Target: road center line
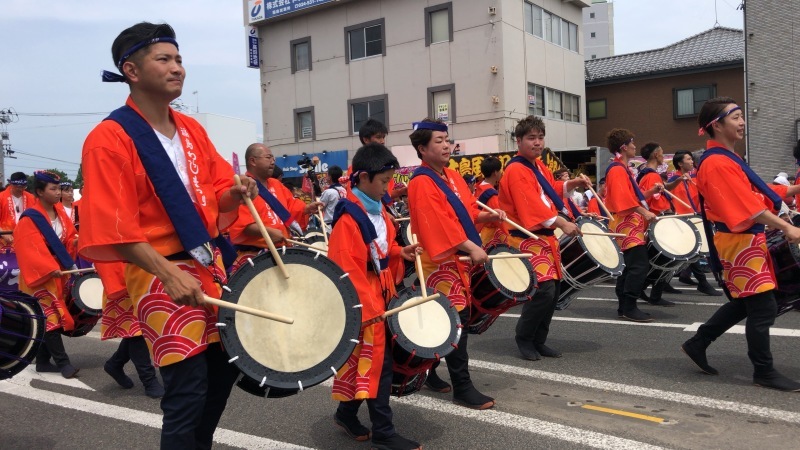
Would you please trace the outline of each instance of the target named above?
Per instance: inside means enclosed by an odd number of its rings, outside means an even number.
[[[643,420],[658,423],[663,423],[665,419],[663,418],[636,413],[631,412],[623,410],[608,408],[594,405],[590,405],[586,404],[581,406],[581,408],[605,413]]]
[[[767,418],[791,423],[800,424],[800,413],[782,410],[737,402],[721,400],[681,393],[610,382],[588,378],[568,375],[479,360],[471,359],[470,365],[476,368],[544,380],[580,386],[603,391],[608,391],[671,402],[685,404],[695,408],[708,408]]]

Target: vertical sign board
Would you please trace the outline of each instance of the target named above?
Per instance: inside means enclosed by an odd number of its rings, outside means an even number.
[[[248,68],[260,68],[260,56],[259,45],[258,28],[253,26],[248,26],[247,29],[248,55]]]

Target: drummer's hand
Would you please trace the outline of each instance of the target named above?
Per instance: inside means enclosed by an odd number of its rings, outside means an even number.
[[[795,244],[800,243],[800,228],[793,226],[789,226],[784,232],[785,237],[790,243]]]
[[[473,265],[485,264],[488,260],[488,256],[486,252],[479,246],[475,245],[473,249],[471,249],[468,255]]]
[[[657,216],[653,213],[649,211],[644,211],[646,212],[641,213],[643,217],[647,222],[651,222],[657,219]]]
[[[203,294],[199,281],[190,274],[181,270],[177,266],[173,266],[168,275],[164,276],[161,280],[164,286],[164,291],[176,304],[194,307],[201,305],[204,301]]]
[[[52,272],[51,275],[52,278],[59,278],[63,275],[62,274],[60,270],[56,270]]]
[[[304,210],[304,213],[308,215],[316,214],[319,210],[320,208],[324,206],[322,202],[312,202],[308,204],[307,204]]]
[[[496,221],[503,221],[507,219],[507,213],[504,211],[499,209],[495,209],[493,213],[491,213],[491,218]]]
[[[416,255],[421,255],[423,252],[423,250],[419,243],[413,244],[408,246],[402,247],[400,254],[402,258],[408,261],[414,261]]]
[[[232,186],[230,190],[231,198],[238,200],[243,205],[245,196],[254,199],[258,195],[258,191],[256,183],[253,179],[248,176],[240,177],[241,186],[237,185]]]
[[[559,227],[565,235],[572,236],[577,236],[582,235],[580,229],[575,223],[571,222],[565,220],[563,225]]]

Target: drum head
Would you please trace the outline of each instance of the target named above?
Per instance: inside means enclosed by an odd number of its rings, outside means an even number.
[[[615,239],[608,236],[584,235],[581,239],[582,246],[595,261],[610,272],[617,272],[621,273],[624,262],[622,253]],[[603,233],[608,232],[607,228],[597,221],[587,217],[579,219],[578,224],[582,232],[588,232]]]
[[[325,239],[325,237],[322,232],[312,231],[314,232],[309,232],[304,236],[306,243],[314,247],[307,250],[319,250],[327,255],[328,249]]]
[[[692,224],[698,231],[700,239],[700,247],[699,251],[704,254],[708,254],[710,250],[707,241],[703,222],[701,217],[698,216],[689,218],[689,220]]]
[[[700,237],[696,227],[690,221],[683,218],[666,216],[656,220],[650,225],[649,238],[660,251],[676,259],[690,259],[696,255],[700,246]]]
[[[504,293],[510,297],[528,296],[535,290],[536,284],[535,273],[530,263],[529,258],[511,258],[507,259],[499,259],[491,260],[486,263],[486,270],[496,279]],[[486,250],[489,255],[508,255],[521,253],[520,251],[504,244],[498,244]]]
[[[223,344],[244,374],[256,380],[263,386],[285,389],[310,387],[329,378],[346,362],[356,345],[361,327],[361,311],[356,289],[344,272],[332,260],[304,250],[288,249],[280,255],[291,278],[285,279],[270,254],[266,253],[253,258],[253,265],[246,264],[231,277],[223,296],[224,300],[286,316],[295,319],[291,325],[269,320],[223,308],[219,310],[220,321],[227,325],[220,328]]]
[[[397,335],[395,342],[410,353],[414,353],[418,357],[426,359],[433,359],[446,356],[454,349],[453,345],[457,344],[461,335],[460,320],[457,312],[445,295],[439,292],[439,298],[430,301],[388,317],[387,322],[392,333]],[[390,303],[388,309],[392,309],[400,306],[407,302],[421,297],[421,290],[408,288],[401,291]],[[432,295],[434,291],[428,290],[428,295]]]
[[[81,310],[91,315],[98,315],[102,313],[102,304],[104,289],[100,278],[96,273],[79,276],[73,286],[71,292],[75,303]]]
[[[402,222],[401,229],[402,227],[402,233],[404,237],[406,246],[411,245],[412,245],[413,239],[412,240],[411,222],[409,219],[408,221]]]

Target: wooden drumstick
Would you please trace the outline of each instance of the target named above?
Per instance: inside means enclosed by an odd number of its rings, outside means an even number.
[[[420,284],[422,294],[422,298],[427,297],[427,290],[426,285],[421,258],[419,254],[415,252],[415,266]],[[416,234],[412,234],[412,245],[416,245],[418,243]]]
[[[294,240],[289,239],[285,239],[284,241],[293,245],[299,246],[318,251],[323,252],[325,251],[321,249],[310,244]]]
[[[322,210],[322,206],[318,206],[318,210],[317,215],[320,221],[320,225],[326,246],[327,248],[328,244],[328,238],[327,227],[324,221],[324,216]]]
[[[220,307],[237,311],[266,319],[288,324],[294,324],[294,319],[276,314],[234,303],[229,302],[204,295],[204,302]]]
[[[410,220],[410,217],[402,217],[401,218],[397,218],[393,219],[397,222],[408,221]]]
[[[515,253],[513,254],[506,254],[492,255],[488,255],[488,260],[507,259],[514,259],[529,258],[534,255],[530,253]],[[459,261],[467,262],[471,261],[471,258],[467,256],[459,257]]]
[[[93,267],[89,267],[91,268],[76,269],[61,271],[61,275],[77,274],[90,272],[94,272],[97,270]]]
[[[601,232],[590,232],[582,231],[582,235],[598,236],[619,237],[626,237],[627,235],[621,233]]]
[[[244,195],[243,197],[248,208],[257,225],[258,228],[267,244],[270,251],[278,266],[285,278],[289,278],[288,272],[281,258],[258,213],[252,201],[248,195]],[[237,186],[241,186],[242,184],[239,175],[234,174],[234,180]]]
[[[400,306],[387,311],[380,316],[384,319],[403,311],[417,306],[432,300],[438,299],[441,295],[439,293],[435,293],[429,296],[424,296],[407,302]]]
[[[689,209],[694,210],[689,204],[681,199],[675,195],[668,193],[667,198],[678,202],[683,206]],[[667,191],[664,192],[667,193]]]
[[[602,217],[609,220],[612,216],[610,212],[601,198],[593,188],[589,183],[589,189],[595,197],[597,199],[598,203],[605,212],[608,217]],[[581,177],[586,181],[591,181],[585,174],[581,174]]]
[[[676,218],[693,217],[698,215],[694,213],[688,213],[686,214],[676,214],[672,215],[656,216],[656,220],[659,220],[669,218]]]
[[[534,239],[539,239],[539,237],[530,231],[521,226],[507,218],[504,221],[521,232]],[[499,215],[497,211],[491,208],[480,201],[476,201],[477,204],[489,212]]]

